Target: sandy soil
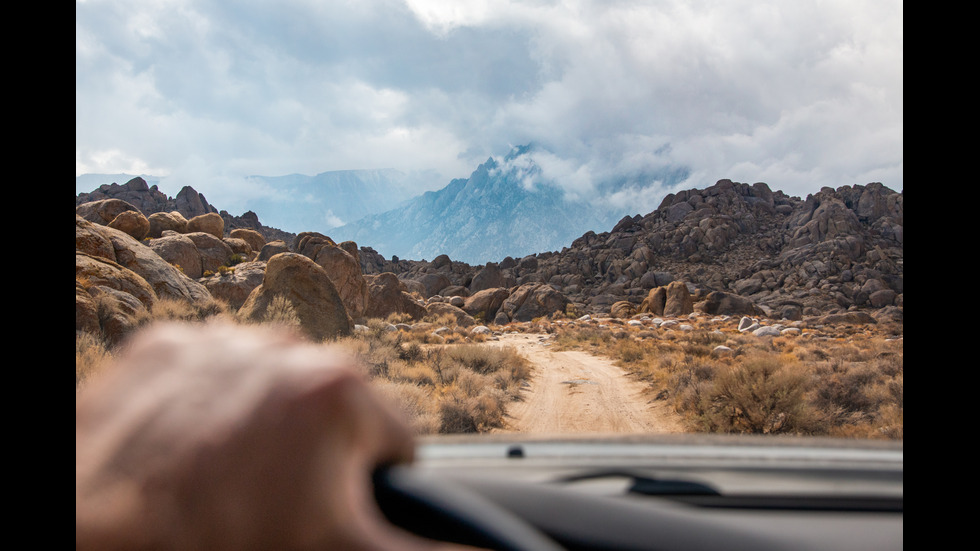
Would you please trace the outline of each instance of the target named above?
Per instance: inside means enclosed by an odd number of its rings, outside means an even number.
[[[494,432],[512,432],[538,434],[680,433],[684,432],[679,416],[671,411],[662,403],[654,401],[643,383],[634,380],[609,360],[578,351],[554,351],[546,344],[546,335],[522,334],[505,334],[494,344],[515,347],[536,366],[533,377],[523,394],[523,400],[512,404],[507,411],[505,427]]]

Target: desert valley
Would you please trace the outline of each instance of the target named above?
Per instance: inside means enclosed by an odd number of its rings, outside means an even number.
[[[132,333],[157,320],[199,323],[214,319],[292,327],[311,340],[352,350],[366,376],[401,408],[419,434],[474,432],[718,432],[825,435],[894,439],[903,438],[903,194],[878,183],[823,189],[804,198],[791,197],[762,183],[750,184],[721,180],[711,187],[670,193],[653,212],[623,217],[605,232],[588,231],[558,249],[470,264],[440,253],[429,260],[383,256],[368,242],[341,241],[317,230],[295,234],[261,224],[260,213],[228,214],[189,186],[171,198],[139,177],[76,195],[76,389],[86,384]],[[477,246],[483,237],[499,251],[508,251],[505,239],[478,226],[458,239]]]

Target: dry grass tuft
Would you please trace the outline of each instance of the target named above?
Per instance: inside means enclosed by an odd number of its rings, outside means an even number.
[[[464,333],[450,332],[430,343],[424,335],[431,335],[434,330],[431,323],[418,323],[412,332],[388,330],[388,321],[367,320],[368,330],[339,341],[356,359],[367,377],[404,410],[414,429],[421,434],[437,432],[444,433],[483,432],[502,426],[506,405],[519,397],[521,385],[530,376],[531,364],[512,348],[466,342]],[[435,317],[436,322],[449,321]]]
[[[111,353],[105,345],[101,337],[85,332],[76,332],[76,391],[83,387],[89,380],[98,375],[112,357]]]

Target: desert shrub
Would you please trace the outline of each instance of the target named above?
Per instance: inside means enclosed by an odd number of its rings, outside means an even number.
[[[689,345],[693,348],[698,346],[703,347],[712,348],[716,345],[722,343],[726,340],[726,336],[717,332],[703,329],[697,329],[697,330],[690,332],[686,340]]]
[[[229,316],[230,308],[224,301],[212,298],[207,300],[193,301],[175,298],[161,298],[156,301],[150,309],[142,323],[149,323],[159,321],[204,321],[211,318],[222,316]]]
[[[468,406],[468,399],[460,393],[454,392],[443,396],[438,405],[440,424],[439,432],[452,434],[457,433],[473,433],[478,432],[477,422]]]
[[[110,352],[105,345],[101,337],[88,332],[76,332],[76,391],[98,374],[112,357]]]
[[[427,357],[427,362],[436,374],[438,384],[444,386],[453,384],[458,376],[462,369],[461,365],[450,358],[440,350],[436,350]]]
[[[149,313],[145,311],[135,311],[131,308],[125,306],[110,294],[98,294],[93,300],[100,330],[99,337],[103,345],[109,348],[114,348],[149,318]]]
[[[407,313],[394,312],[388,315],[386,319],[387,322],[392,324],[405,323],[409,323],[413,321],[413,318]]]
[[[492,387],[483,387],[478,394],[470,394],[462,388],[452,387],[444,394],[439,402],[440,428],[440,433],[466,433],[485,432],[491,429],[502,425],[506,399],[501,391]]]
[[[483,389],[490,385],[490,378],[484,375],[468,370],[463,369],[459,374],[454,382],[454,386],[466,396],[476,396],[480,394]]]
[[[892,352],[887,352],[877,356],[871,363],[881,374],[887,377],[895,377],[903,374],[903,354]]]
[[[367,347],[366,353],[362,356],[361,360],[367,367],[368,374],[372,377],[390,377],[392,373],[392,366],[405,363],[401,358],[401,346],[397,339],[388,335],[377,335],[372,338],[369,331],[368,336],[365,340]]]
[[[415,341],[411,341],[401,347],[400,358],[410,363],[416,363],[425,359],[426,354],[421,345]]]
[[[457,321],[456,317],[449,313],[443,313],[441,314],[427,314],[421,319],[424,321],[432,324],[436,327],[444,326],[447,327],[452,328],[457,325]]]
[[[685,354],[700,357],[706,357],[710,355],[714,347],[706,344],[686,342],[681,344],[681,348]]]
[[[834,412],[837,416],[859,414],[869,412],[874,404],[874,398],[868,393],[872,386],[881,381],[882,377],[880,373],[872,367],[865,364],[860,364],[853,366],[845,366],[836,367],[834,371],[818,381],[818,385],[815,392],[814,403],[826,411]]]
[[[183,300],[175,299],[160,299],[154,303],[150,310],[150,318],[154,321],[187,321],[197,318],[197,312],[192,303]]]
[[[616,347],[616,355],[617,359],[624,364],[633,364],[639,362],[645,357],[646,353],[645,347],[639,342],[632,340],[627,340],[619,343]]]
[[[412,364],[401,360],[392,360],[385,363],[388,378],[393,381],[410,383],[423,386],[433,389],[436,385],[438,378],[434,370],[428,365],[424,363],[416,363]]]
[[[735,368],[721,372],[705,397],[702,419],[706,427],[713,432],[750,433],[811,433],[818,429],[816,416],[805,399],[809,377],[795,364],[784,364],[769,356],[758,356],[748,358]]]
[[[410,427],[418,434],[431,434],[439,432],[441,424],[436,404],[433,398],[431,389],[424,386],[405,382],[397,382],[383,381],[374,384],[380,395],[392,403],[403,415]]]
[[[567,329],[561,332],[554,343],[557,350],[562,350],[582,348],[590,348],[601,349],[608,345],[612,342],[613,338],[607,329],[592,325],[586,325]]]
[[[289,299],[282,295],[276,295],[271,300],[263,316],[263,323],[280,326],[298,328],[302,325],[295,308]]]
[[[409,333],[388,330],[388,321],[368,320],[368,330],[338,340],[338,344],[347,350],[363,373],[376,385],[390,395],[405,410],[414,429],[420,433],[440,432],[445,433],[482,432],[501,426],[506,405],[518,396],[521,384],[530,375],[531,364],[513,348],[473,344],[444,344],[451,338],[465,338],[453,332],[447,333],[447,339],[436,346],[428,346]],[[427,323],[420,331],[432,333],[432,325]]]
[[[472,344],[455,346],[442,351],[450,360],[457,363],[462,367],[479,374],[485,375],[502,371],[508,372],[518,378],[527,377],[530,372],[530,366],[525,358],[509,347],[497,347]]]
[[[663,389],[659,395],[663,397],[669,397],[675,409],[679,412],[686,412],[697,417],[704,414],[704,406],[709,400],[709,395],[713,387],[715,378],[719,370],[714,364],[685,355],[680,361],[670,361],[669,375],[662,384]]]

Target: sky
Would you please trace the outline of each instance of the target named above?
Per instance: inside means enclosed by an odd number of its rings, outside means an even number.
[[[333,170],[392,168],[419,175],[420,190],[441,188],[454,178],[464,178],[489,157],[503,158],[512,147],[533,143],[541,173],[577,197],[587,198],[620,174],[650,174],[666,167],[687,167],[690,177],[668,190],[660,181],[637,181],[634,187],[605,198],[652,210],[669,191],[710,186],[720,179],[766,184],[800,198],[821,188],[880,182],[897,191],[903,191],[903,3],[899,1],[829,0],[569,0],[279,0],[275,1],[159,0],[76,0],[76,173],[127,173],[165,177],[160,189],[172,195],[189,184],[220,208],[234,212],[238,201],[272,192],[245,178],[250,175],[316,174]]]

